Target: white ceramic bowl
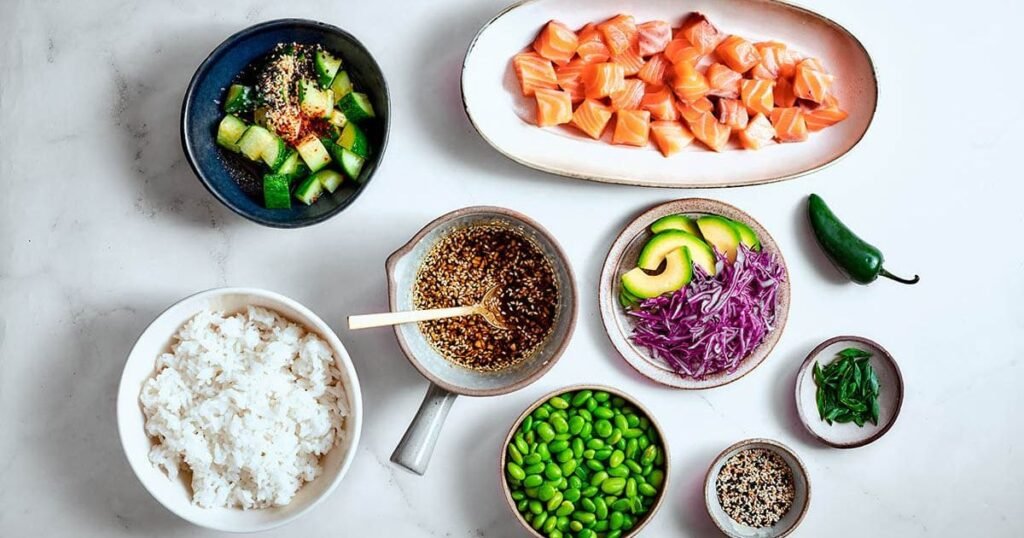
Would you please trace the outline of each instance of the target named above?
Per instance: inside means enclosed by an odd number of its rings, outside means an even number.
[[[293,300],[270,291],[248,288],[221,288],[201,292],[181,300],[160,314],[143,332],[128,355],[118,390],[117,419],[122,446],[133,470],[146,489],[171,512],[196,525],[227,532],[253,532],[270,529],[290,522],[314,508],[341,482],[355,455],[361,431],[362,403],[360,388],[354,367],[344,346],[329,326],[310,310]],[[144,416],[138,399],[143,382],[152,375],[158,355],[168,350],[173,336],[182,325],[200,311],[210,308],[228,312],[238,312],[249,304],[273,310],[324,339],[333,351],[347,395],[350,415],[345,419],[345,439],[322,459],[323,474],[313,481],[304,485],[287,506],[256,510],[217,508],[202,508],[192,504],[190,486],[180,477],[173,480],[149,461],[148,454],[154,442],[144,431]]]

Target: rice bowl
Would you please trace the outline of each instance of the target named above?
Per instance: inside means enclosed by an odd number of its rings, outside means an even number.
[[[355,455],[361,427],[361,395],[356,374],[345,348],[328,326],[313,313],[298,303],[272,292],[254,289],[225,288],[206,291],[184,299],[163,312],[142,334],[129,354],[119,388],[117,407],[119,433],[129,463],[142,483],[158,501],[179,516],[197,525],[230,532],[250,532],[269,529],[291,521],[314,507],[339,484]],[[181,466],[185,472],[171,478],[165,466],[157,467],[151,458],[169,457],[168,466],[175,458],[160,448],[160,439],[147,434],[144,407],[154,403],[139,402],[144,386],[158,373],[167,371],[167,365],[158,365],[157,357],[174,351],[172,345],[183,340],[174,337],[199,313],[214,311],[227,313],[223,320],[253,312],[272,311],[282,316],[277,328],[283,330],[295,323],[296,346],[307,335],[306,344],[318,347],[317,340],[326,347],[311,354],[319,358],[329,352],[333,363],[318,374],[307,364],[304,373],[294,378],[329,380],[331,371],[342,390],[320,395],[326,409],[338,413],[335,419],[307,420],[302,427],[311,429],[296,436],[310,443],[306,457],[311,466],[295,466],[298,483],[280,489],[272,487],[253,497],[249,511],[238,508],[247,504],[244,500],[254,489],[250,487],[233,490],[215,487],[211,491],[220,492],[202,503],[193,502],[193,474],[187,466]],[[324,454],[312,456],[318,442]],[[259,323],[277,323],[270,317]],[[288,470],[284,482],[294,473]],[[296,427],[286,420],[285,427]],[[326,433],[335,430],[336,438]]]

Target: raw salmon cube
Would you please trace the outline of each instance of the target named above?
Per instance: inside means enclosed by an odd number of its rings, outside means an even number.
[[[620,14],[600,24],[596,27],[600,32],[608,49],[613,56],[624,53],[636,44],[639,36],[634,18],[630,15]]]
[[[648,144],[650,127],[650,113],[646,111],[634,110],[619,110],[616,114],[616,124],[612,142],[615,144],[621,144],[637,146],[644,146]]]
[[[725,37],[716,27],[709,22],[705,16],[699,13],[694,13],[687,18],[679,32],[677,37],[682,36],[702,54],[707,54],[713,51]]]
[[[758,113],[748,123],[747,127],[743,130],[738,132],[737,136],[742,146],[746,149],[756,150],[771,142],[776,135],[775,130],[768,118],[764,114]]]
[[[533,52],[525,52],[516,55],[513,59],[513,66],[520,84],[521,90],[524,96],[532,96],[537,88],[558,89],[558,81],[552,63],[548,60]]]
[[[680,151],[691,143],[694,138],[693,134],[685,127],[677,121],[653,121],[650,126],[651,134],[654,139],[657,146],[664,156],[668,157]]]
[[[575,55],[578,44],[577,34],[560,22],[551,20],[542,30],[533,43],[533,49],[541,56],[559,65],[566,65]]]
[[[537,105],[537,124],[542,127],[551,126],[568,123],[572,120],[573,114],[571,96],[568,91],[545,89],[542,88],[535,91],[535,97]]]
[[[668,22],[657,20],[643,23],[637,26],[638,35],[639,51],[640,56],[647,57],[662,52],[672,37],[672,29]]]
[[[686,62],[681,62],[673,65],[673,70],[674,74],[672,86],[675,93],[682,100],[688,102],[694,102],[706,96],[710,92],[710,87],[705,76],[701,73],[692,65]]]
[[[599,102],[591,99],[587,99],[577,107],[572,117],[572,124],[590,137],[596,139],[600,139],[613,113],[610,109]]]
[[[720,122],[735,130],[742,130],[747,126],[749,117],[746,108],[740,100],[736,99],[718,99],[718,117]]]
[[[773,82],[769,81],[752,79],[750,80],[744,80],[741,85],[741,98],[746,107],[752,112],[770,115],[774,106]]]
[[[715,50],[716,53],[728,67],[737,72],[744,73],[756,66],[761,60],[761,56],[752,42],[735,35],[731,35],[721,42]]]
[[[773,109],[771,116],[771,122],[775,130],[777,139],[781,142],[801,142],[806,140],[808,136],[808,131],[802,109],[795,107]]]
[[[586,97],[590,99],[597,99],[609,96],[613,92],[619,89],[624,83],[624,70],[622,66],[613,62],[605,62],[596,64],[588,64],[584,70],[583,75],[583,81]]]

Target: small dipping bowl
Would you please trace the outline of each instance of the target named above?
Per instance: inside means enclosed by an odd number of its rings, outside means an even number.
[[[804,518],[809,507],[811,496],[811,489],[807,471],[802,461],[790,448],[774,440],[756,438],[741,441],[727,448],[718,455],[709,468],[705,479],[704,494],[707,511],[715,525],[729,538],[779,538],[791,534]],[[766,449],[779,455],[791,469],[795,491],[795,498],[789,510],[775,526],[759,528],[747,526],[733,520],[725,511],[719,501],[716,489],[717,478],[722,467],[732,456],[746,449]]]
[[[797,375],[795,390],[795,400],[798,413],[805,428],[819,441],[836,448],[856,448],[873,442],[888,432],[895,422],[900,412],[904,395],[904,383],[900,369],[890,353],[874,341],[858,336],[838,336],[825,341],[812,350],[802,364]],[[834,423],[830,425],[820,418],[816,403],[817,385],[814,380],[813,369],[815,363],[820,362],[823,367],[837,358],[837,353],[847,348],[855,348],[872,353],[869,362],[878,377],[880,388],[878,400],[879,406],[879,421],[877,425],[867,421],[862,428],[853,423]]]
[[[650,509],[629,531],[622,534],[621,538],[637,536],[651,520],[662,505],[668,490],[671,472],[671,452],[667,444],[667,439],[662,428],[652,413],[632,396],[620,390],[604,385],[581,384],[564,387],[548,393],[538,399],[521,414],[512,425],[500,449],[499,466],[499,480],[507,505],[523,528],[529,535],[538,538],[546,537],[534,529],[523,517],[518,510],[516,501],[511,497],[511,490],[507,482],[505,469],[508,462],[508,447],[511,443],[522,422],[538,408],[553,397],[569,392],[576,392],[581,390],[602,391],[620,397],[649,420],[658,436],[658,441],[663,449],[665,460],[664,468],[665,478]]]
[[[273,292],[252,288],[220,288],[204,291],[182,299],[160,314],[141,334],[128,355],[119,385],[116,406],[118,430],[123,449],[130,465],[142,484],[158,502],[180,517],[196,525],[224,532],[254,532],[268,530],[295,520],[321,503],[341,482],[355,457],[362,424],[362,400],[359,382],[352,362],[343,344],[326,323],[314,313],[294,300]],[[313,480],[302,485],[290,503],[284,506],[246,510],[238,508],[203,508],[193,504],[190,485],[183,477],[191,475],[182,471],[174,480],[153,464],[148,457],[154,441],[145,430],[145,418],[139,399],[143,384],[154,374],[158,357],[168,351],[178,330],[197,314],[207,309],[230,313],[243,312],[249,305],[271,310],[324,340],[332,351],[346,393],[349,413],[344,422],[342,441],[319,459],[324,472]]]
[[[431,383],[416,415],[391,457],[391,461],[417,474],[424,474],[447,415],[457,395],[478,396],[494,396],[516,391],[536,381],[551,368],[565,350],[574,329],[577,315],[577,295],[574,275],[565,253],[547,230],[525,215],[501,207],[480,206],[460,209],[442,216],[427,225],[404,246],[390,256],[386,264],[391,312],[414,310],[413,293],[418,270],[424,259],[438,241],[454,229],[482,225],[500,225],[514,229],[534,242],[545,255],[553,270],[559,295],[553,328],[547,338],[531,356],[512,366],[498,371],[480,371],[462,366],[445,358],[428,342],[417,323],[396,325],[394,329],[400,347],[411,364]]]

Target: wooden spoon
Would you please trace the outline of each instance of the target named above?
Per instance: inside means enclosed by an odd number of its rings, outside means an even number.
[[[475,305],[419,310],[348,316],[350,330],[385,326],[473,315],[480,315],[491,325],[499,329],[508,329],[500,311],[500,286],[494,286],[487,291],[480,302]]]

